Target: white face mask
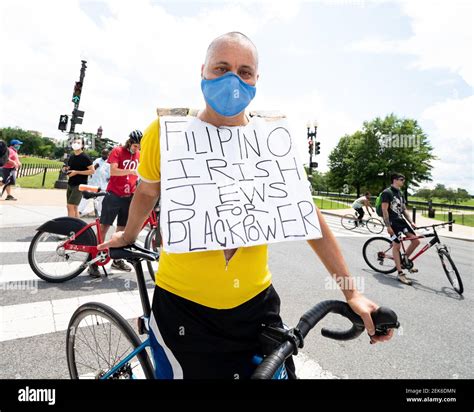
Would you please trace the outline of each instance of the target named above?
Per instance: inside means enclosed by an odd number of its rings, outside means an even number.
[[[71,145],[72,149],[76,151],[81,149],[82,147],[83,146],[79,143],[74,143]]]

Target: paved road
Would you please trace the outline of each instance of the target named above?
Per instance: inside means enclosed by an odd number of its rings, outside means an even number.
[[[464,280],[466,292],[462,299],[451,289],[443,273],[438,259],[432,251],[421,259],[415,285],[411,287],[398,283],[393,276],[372,273],[363,262],[361,251],[364,241],[370,236],[361,229],[358,233],[346,231],[339,226],[339,218],[328,216],[327,220],[338,237],[350,267],[367,296],[397,311],[403,326],[400,334],[389,344],[371,346],[365,336],[351,342],[339,343],[322,338],[317,330],[309,337],[297,363],[301,377],[380,378],[474,378],[472,350],[473,333],[470,324],[474,307],[472,243],[446,239]],[[89,301],[105,301],[131,319],[139,312],[139,302],[135,293],[136,282],[132,273],[114,272],[106,279],[91,279],[85,274],[63,284],[52,284],[38,280],[29,267],[27,261],[28,244],[34,234],[34,226],[0,231],[0,378],[68,378],[65,354],[65,330],[71,314],[79,304]],[[286,323],[293,326],[302,312],[322,299],[342,299],[341,293],[333,287],[322,266],[306,244],[300,241],[270,246],[270,263],[274,276],[274,283],[282,299],[282,314]],[[342,325],[335,316],[324,321],[324,325]],[[12,290],[11,285],[29,285],[29,290]],[[150,292],[154,286],[149,282]]]

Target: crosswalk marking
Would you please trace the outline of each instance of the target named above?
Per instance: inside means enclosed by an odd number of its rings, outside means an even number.
[[[12,342],[19,339],[65,331],[68,325],[73,312],[81,305],[88,302],[99,302],[107,305],[118,311],[125,319],[132,320],[143,313],[138,291],[134,290],[126,291],[93,294],[70,298],[46,300],[42,301],[0,306],[0,342]],[[0,264],[0,289],[4,294],[9,284],[32,281],[47,283],[36,276],[26,261],[26,256],[31,242],[0,242],[0,258],[5,257],[9,254],[20,253],[24,255],[19,264],[17,260],[11,264]],[[301,351],[295,359],[298,375],[302,378],[338,378],[329,372],[322,369],[320,365]],[[361,237],[374,236],[373,234],[348,231],[341,227],[339,217],[326,215],[325,218],[336,237]],[[54,252],[55,244],[42,243],[39,247],[41,252]],[[112,270],[109,263],[106,270],[110,273],[120,273],[120,271]],[[147,289],[151,300],[154,289]],[[142,241],[148,232],[144,231],[140,234]]]
[[[133,289],[132,291],[116,292],[101,294],[81,296],[77,297],[29,303],[4,306],[0,306],[0,342],[66,330],[71,317],[74,312],[80,305],[90,302],[97,302],[105,304],[115,309],[126,319],[131,319],[136,317],[143,313],[138,291]],[[154,289],[149,288],[148,292],[151,300]]]

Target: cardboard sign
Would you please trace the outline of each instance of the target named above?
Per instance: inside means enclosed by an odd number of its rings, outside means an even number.
[[[173,253],[227,249],[285,241],[318,238],[322,236],[306,174],[298,158],[294,140],[284,119],[269,121],[254,116],[247,126],[217,128],[194,117],[178,117],[166,116],[160,118],[161,172],[161,226],[164,250]]]

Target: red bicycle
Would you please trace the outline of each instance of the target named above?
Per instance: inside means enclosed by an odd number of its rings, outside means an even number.
[[[81,273],[92,264],[103,267],[111,260],[108,251],[99,251],[96,246],[103,242],[100,227],[100,222],[96,205],[96,199],[106,195],[106,192],[95,192],[83,191],[83,197],[87,199],[94,199],[95,220],[89,224],[79,218],[67,217],[59,217],[46,222],[36,229],[37,231],[30,244],[28,255],[29,264],[34,273],[43,280],[54,283],[59,283],[72,279]],[[152,239],[155,239],[158,226],[158,215],[154,209],[143,224],[143,228],[149,225],[150,229],[147,238],[153,246]],[[149,272],[154,281],[154,272]],[[152,238],[151,233],[155,233]]]
[[[406,249],[404,243],[410,240],[399,233],[397,236],[401,243],[400,259],[402,268],[409,270],[413,268],[413,261],[432,247],[435,246],[443,268],[446,275],[450,283],[456,292],[461,296],[464,290],[462,280],[450,254],[447,246],[441,242],[436,231],[436,227],[443,227],[455,223],[452,221],[439,224],[421,227],[417,227],[417,230],[422,229],[432,229],[432,233],[416,236],[415,239],[428,238],[432,238],[416,255],[409,259],[406,255]],[[369,267],[378,272],[387,274],[395,272],[396,268],[392,250],[392,240],[384,237],[374,237],[367,240],[363,247],[363,256],[365,261]]]

